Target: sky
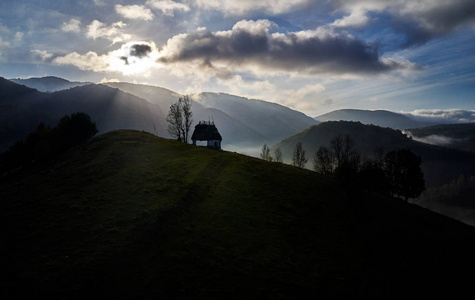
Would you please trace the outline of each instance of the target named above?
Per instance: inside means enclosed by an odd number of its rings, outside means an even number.
[[[0,76],[7,78],[20,78],[56,76],[70,80],[95,82],[122,81],[160,86],[184,94],[192,94],[206,91],[228,93],[278,103],[303,112],[312,117],[338,109],[385,109],[398,112],[410,112],[414,115],[438,118],[459,114],[475,122],[475,0],[313,0],[242,0],[236,1],[214,0],[147,0],[125,1],[91,0],[1,0],[0,5]]]

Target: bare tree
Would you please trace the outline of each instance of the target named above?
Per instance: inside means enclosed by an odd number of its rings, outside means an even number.
[[[295,147],[294,149],[293,156],[292,165],[300,168],[304,168],[308,160],[307,158],[301,142],[298,142]]]
[[[274,151],[274,161],[277,162],[282,163],[283,161],[282,154],[282,150],[280,148],[276,148]]]
[[[261,153],[260,155],[261,159],[269,161],[273,160],[272,159],[272,157],[270,155],[270,149],[265,143],[262,148]]]
[[[189,132],[193,121],[192,116],[191,105],[191,101],[188,96],[182,97],[184,98],[179,98],[178,102],[173,103],[170,107],[170,109],[166,119],[169,124],[168,127],[168,132],[175,138],[179,141],[186,143],[188,143]]]
[[[333,156],[331,151],[325,146],[320,146],[316,153],[315,151],[314,157],[314,161],[313,162],[315,171],[321,174],[331,174],[333,171]]]
[[[172,137],[176,138],[179,142],[184,140],[183,134],[183,120],[182,111],[180,105],[180,101],[179,101],[172,104],[169,111],[166,119],[169,124],[168,125],[168,131]]]
[[[351,136],[347,135],[344,137],[338,135],[330,141],[330,146],[332,150],[335,161],[336,167],[334,168],[339,169],[344,166],[354,162],[357,154],[355,150],[355,143]]]
[[[193,114],[191,108],[191,103],[192,105],[191,99],[187,96],[182,97],[184,98],[179,98],[179,102],[181,102],[182,111],[183,115],[183,133],[184,143],[188,143],[189,132],[193,121],[192,116]]]
[[[343,143],[344,145],[343,139],[341,135],[339,135],[330,140],[330,146],[332,150],[335,161],[333,162],[336,164],[336,168],[338,168],[342,165],[343,161],[342,152],[343,154]]]

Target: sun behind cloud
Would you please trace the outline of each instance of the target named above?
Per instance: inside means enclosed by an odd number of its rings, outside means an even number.
[[[156,61],[159,54],[158,50],[154,42],[134,41],[122,45],[119,49],[100,55],[91,51],[85,54],[81,54],[74,52],[62,57],[56,57],[52,62],[59,65],[72,65],[77,67],[82,70],[91,70],[95,72],[117,72],[126,75],[146,74],[152,68],[159,66]]]
[[[112,71],[118,71],[125,75],[131,75],[145,72],[149,69],[157,65],[156,60],[158,56],[158,50],[154,42],[130,42],[125,44],[119,49],[109,53],[109,69]]]

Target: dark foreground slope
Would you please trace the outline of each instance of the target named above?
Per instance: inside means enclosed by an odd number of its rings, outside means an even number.
[[[465,277],[465,270],[472,271],[475,265],[473,259],[475,235],[472,228],[418,207],[398,201],[366,195],[348,197],[332,180],[309,171],[275,163],[270,163],[236,154],[187,145],[134,131],[117,131],[102,135],[48,165],[28,170],[11,178],[3,178],[0,184],[1,269],[2,275],[0,292],[3,299],[23,298],[76,299],[96,298],[195,299],[247,299],[251,298],[324,299],[403,299],[463,292],[472,287],[464,285],[472,279]]]

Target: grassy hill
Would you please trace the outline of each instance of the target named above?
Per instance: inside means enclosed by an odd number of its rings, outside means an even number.
[[[136,131],[115,131],[100,136],[45,165],[39,165],[0,181],[1,273],[0,296],[5,299],[33,298],[66,299],[102,298],[227,299],[259,298],[310,299],[396,299],[459,293],[469,290],[471,280],[461,269],[473,270],[475,232],[473,228],[413,205],[369,194],[349,195],[333,180],[310,171],[276,163],[271,163],[238,154],[187,145]]]

